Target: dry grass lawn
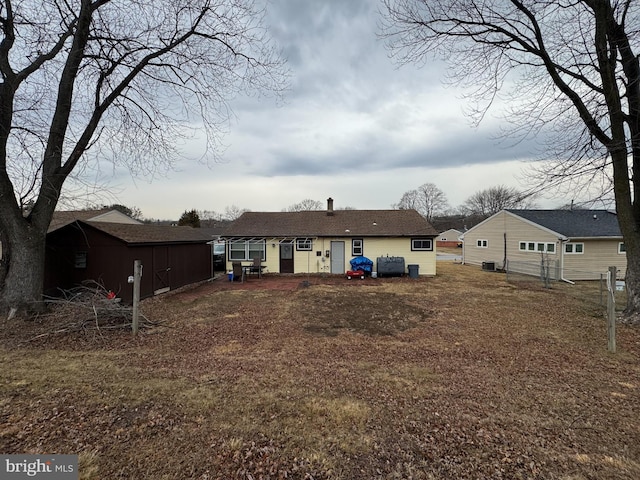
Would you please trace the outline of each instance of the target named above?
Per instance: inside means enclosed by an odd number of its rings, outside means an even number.
[[[640,328],[618,325],[618,354],[608,354],[603,312],[562,290],[505,283],[504,275],[442,261],[436,278],[351,280],[323,277],[275,277],[233,285],[223,280],[142,302],[145,315],[165,323],[134,338],[127,332],[90,332],[36,336],[56,329],[50,321],[4,323],[0,335],[0,450],[4,453],[79,453],[82,479],[554,479],[640,479]]]

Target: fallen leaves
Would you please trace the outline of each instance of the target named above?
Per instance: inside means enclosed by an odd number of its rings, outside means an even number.
[[[619,327],[619,355],[607,354],[604,322],[574,298],[556,290],[532,289],[507,284],[501,275],[464,266],[439,264],[439,276],[427,279],[368,279],[356,282],[334,277],[312,277],[303,289],[298,278],[284,277],[278,288],[268,288],[278,277],[236,284],[218,281],[142,303],[145,315],[162,323],[133,339],[129,332],[111,331],[97,342],[78,331],[48,335],[18,347],[24,339],[52,329],[48,322],[25,324],[22,332],[2,332],[0,353],[6,366],[0,373],[0,450],[6,453],[47,452],[81,453],[81,478],[312,479],[640,479],[640,424],[636,414],[640,400],[640,335],[637,328]]]

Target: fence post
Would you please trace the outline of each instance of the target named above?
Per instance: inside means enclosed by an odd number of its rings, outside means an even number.
[[[132,331],[133,335],[137,335],[138,329],[139,312],[140,290],[140,286],[142,274],[142,265],[140,260],[134,260],[133,297],[133,301],[132,324]]]
[[[612,353],[616,353],[616,324],[615,301],[615,293],[617,273],[615,266],[610,266],[608,271],[607,286],[608,294],[607,311],[608,323],[607,327],[608,345],[608,351]]]

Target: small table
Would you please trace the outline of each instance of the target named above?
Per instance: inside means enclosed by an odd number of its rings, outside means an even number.
[[[244,282],[244,278],[250,273],[253,266],[251,265],[243,265],[241,266],[242,270],[242,282]]]
[[[242,276],[243,278],[249,274],[253,271],[259,269],[257,273],[260,278],[263,268],[266,268],[262,265],[258,266],[253,265],[255,264],[250,264],[248,265],[243,265],[241,266],[242,270]]]

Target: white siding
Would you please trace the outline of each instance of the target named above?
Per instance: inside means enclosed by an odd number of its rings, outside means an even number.
[[[545,259],[552,262],[558,261],[563,268],[563,278],[570,280],[584,280],[599,279],[601,273],[605,273],[609,266],[615,266],[621,271],[620,276],[626,271],[626,254],[618,254],[618,245],[621,240],[571,239],[571,242],[584,243],[584,254],[563,255],[565,239],[542,227],[503,211],[493,216],[466,232],[464,236],[463,250],[464,264],[480,265],[484,262],[495,262],[497,267],[502,268],[505,257],[511,262],[540,262],[542,254],[538,251],[520,251],[520,242],[555,243],[555,253],[544,253]],[[482,248],[477,246],[478,240],[487,241],[487,248]]]
[[[551,243],[555,244],[555,253],[545,254],[551,260],[560,259],[561,239],[546,230],[507,213],[502,211],[465,233],[463,247],[464,263],[479,265],[486,261],[495,262],[499,269],[503,267],[505,256],[508,260],[521,261],[540,261],[541,252],[520,251],[520,242]],[[487,241],[487,248],[477,247],[478,240]]]
[[[587,280],[598,279],[601,274],[606,274],[610,266],[616,266],[618,270],[618,277],[623,278],[625,274],[627,265],[626,254],[618,254],[618,246],[621,240],[589,240],[571,239],[572,243],[584,243],[584,252],[581,254],[564,254],[564,277],[571,280]]]

